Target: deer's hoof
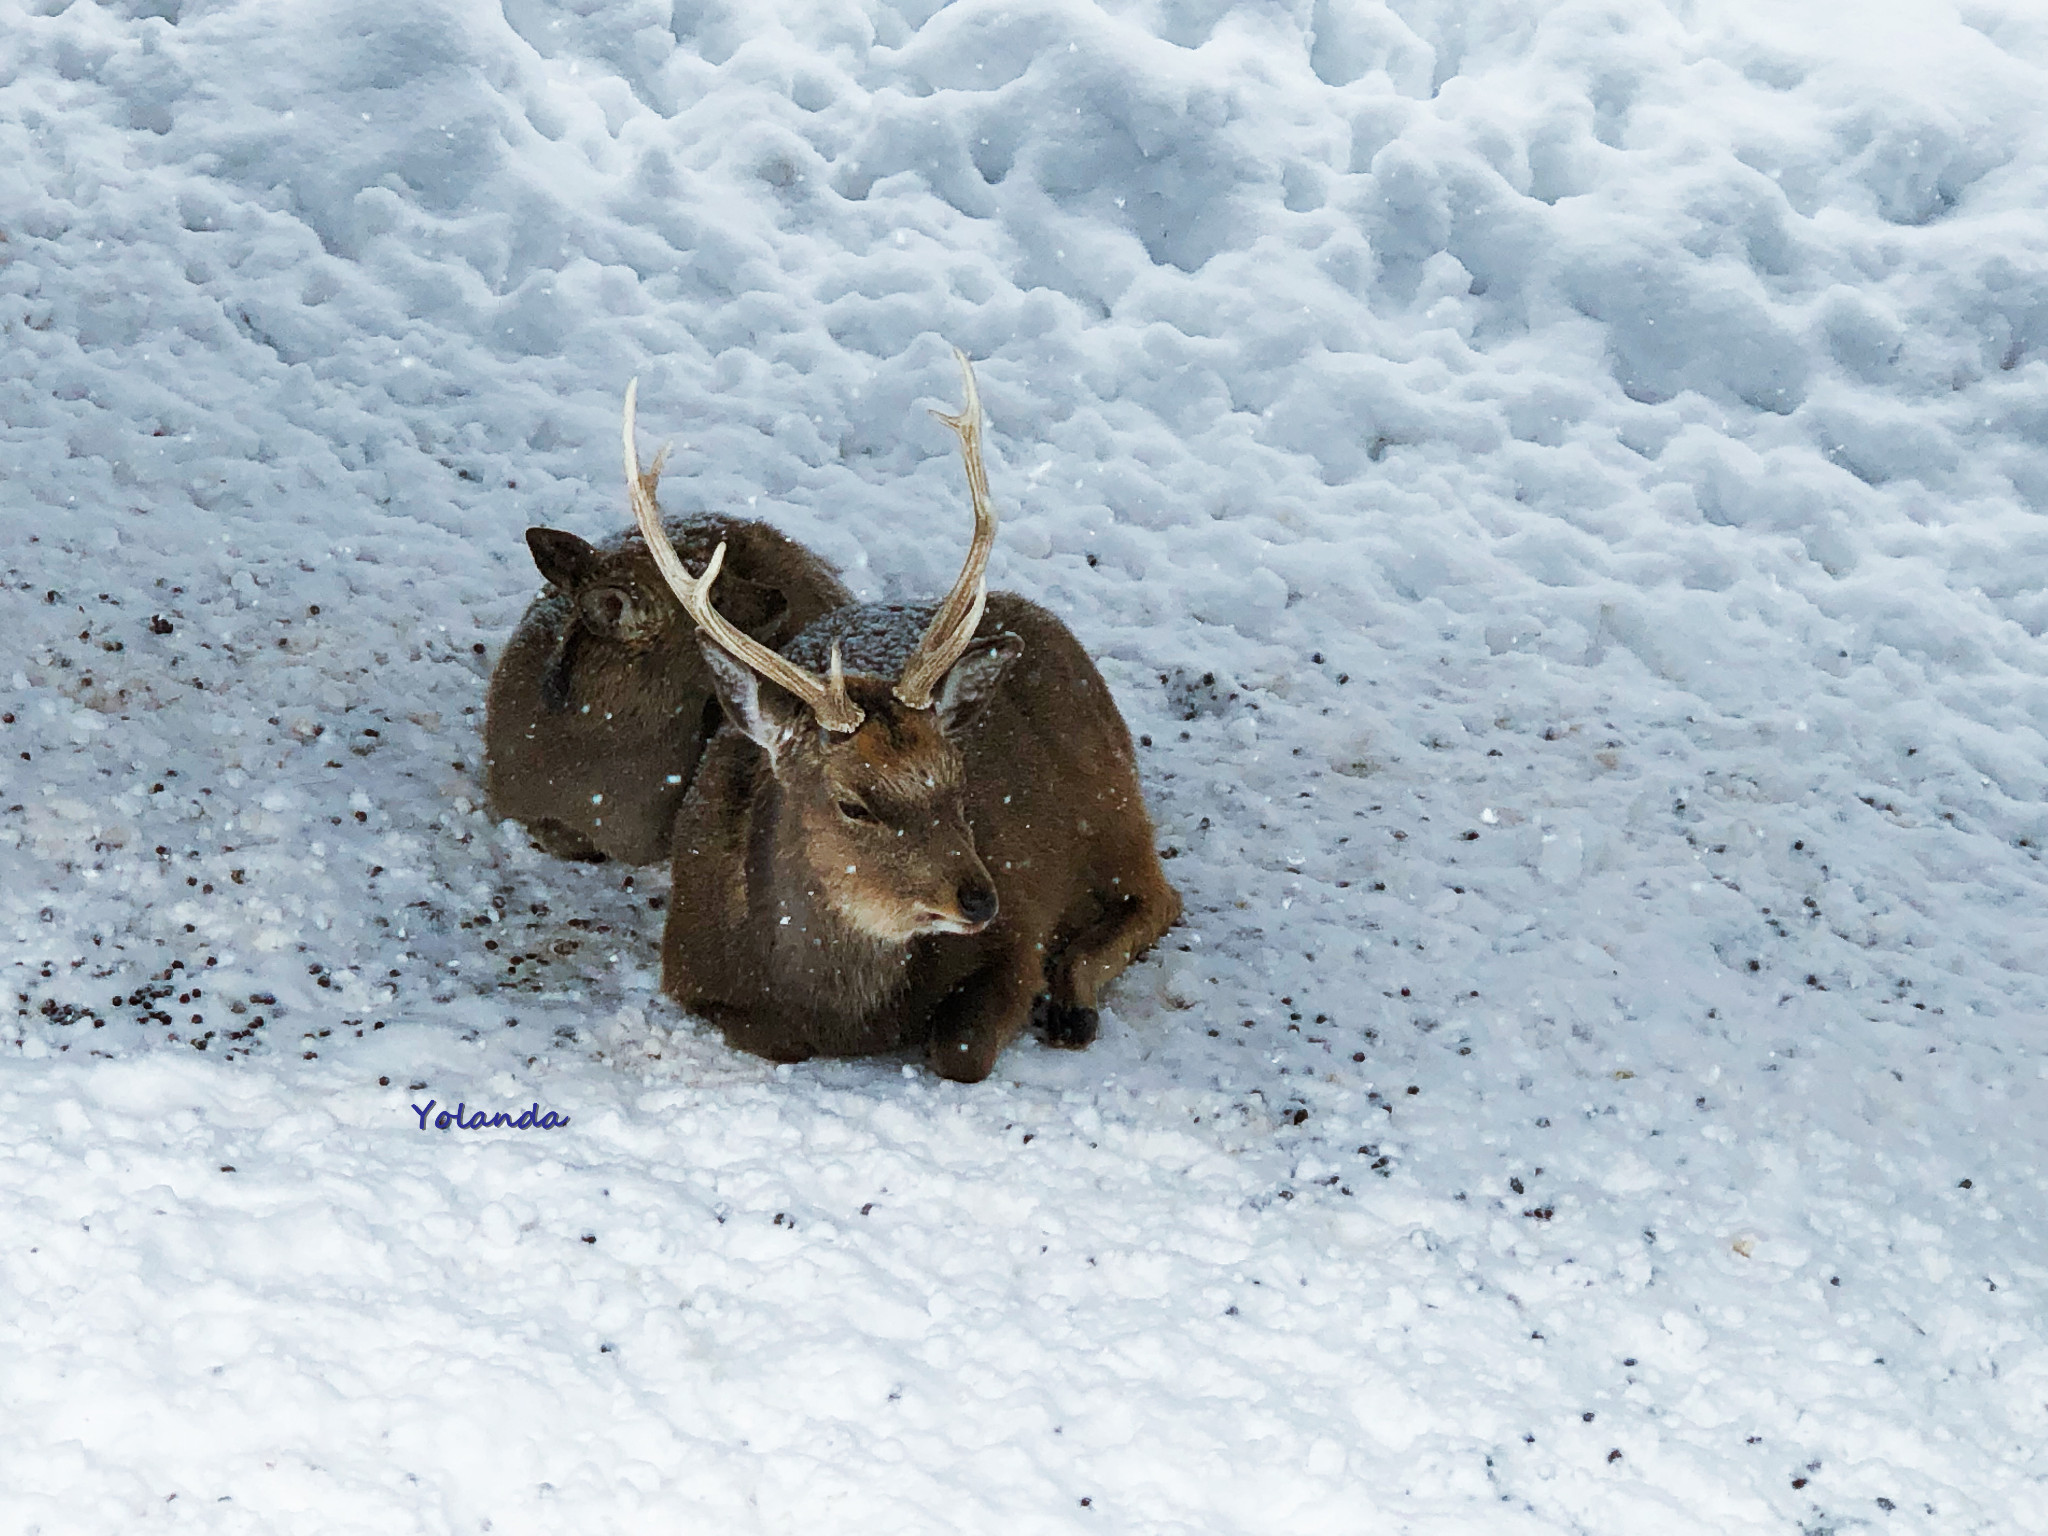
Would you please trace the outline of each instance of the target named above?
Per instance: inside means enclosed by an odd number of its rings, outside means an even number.
[[[986,1079],[993,1067],[995,1052],[988,1049],[987,1044],[967,1036],[936,1039],[927,1049],[927,1064],[937,1075],[950,1080],[965,1083],[977,1083]]]
[[[1095,1008],[1053,1002],[1050,998],[1041,998],[1034,1011],[1034,1023],[1045,1043],[1055,1048],[1077,1050],[1091,1045],[1098,1035],[1099,1015]]]

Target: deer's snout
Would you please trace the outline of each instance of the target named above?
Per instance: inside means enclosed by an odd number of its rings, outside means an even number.
[[[961,878],[952,893],[952,910],[946,910],[942,898],[937,899],[920,915],[919,928],[924,932],[969,935],[981,932],[997,914],[999,903],[997,893],[984,872],[978,872]]]
[[[955,895],[962,915],[969,923],[984,926],[996,916],[999,908],[998,896],[992,885],[981,879],[969,879],[961,883]]]

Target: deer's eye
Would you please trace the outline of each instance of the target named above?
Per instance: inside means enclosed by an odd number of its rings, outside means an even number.
[[[843,800],[838,803],[839,813],[850,822],[870,822],[875,819],[872,812],[863,804],[855,800]]]

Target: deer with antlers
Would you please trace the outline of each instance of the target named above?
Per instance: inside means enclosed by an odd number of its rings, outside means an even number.
[[[1181,908],[1156,855],[1128,731],[1101,676],[1069,630],[1048,611],[1012,593],[987,594],[984,574],[997,527],[983,459],[977,383],[961,353],[966,402],[959,415],[935,414],[956,433],[966,467],[975,528],[964,570],[941,604],[850,604],[822,616],[778,652],[736,629],[711,603],[725,552],[720,549],[694,579],[661,532],[651,476],[641,473],[634,435],[634,389],[624,408],[625,467],[634,515],[665,579],[695,623],[727,722],[711,739],[674,825],[672,894],[662,943],[664,989],[720,1028],[732,1045],[777,1061],[919,1049],[938,1074],[968,1083],[986,1078],[1001,1051],[1034,1022],[1050,1044],[1079,1049],[1095,1038],[1100,991],[1174,922]]]

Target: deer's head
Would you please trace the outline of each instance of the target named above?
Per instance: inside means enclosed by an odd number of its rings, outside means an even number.
[[[628,541],[623,547],[602,549],[565,530],[534,526],[526,531],[526,540],[538,571],[571,604],[571,621],[583,634],[638,650],[653,647],[675,631],[687,632],[694,627],[675,602],[655,562],[642,543]],[[770,624],[788,605],[780,591],[743,578],[729,576],[720,593],[724,612],[737,626],[750,631]]]

